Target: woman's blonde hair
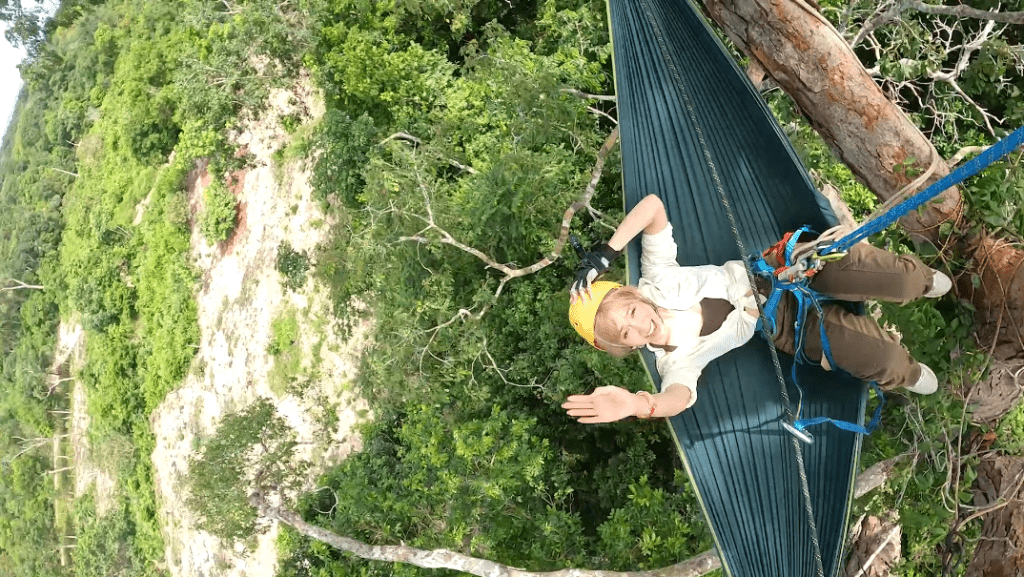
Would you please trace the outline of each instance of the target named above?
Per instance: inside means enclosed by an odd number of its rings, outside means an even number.
[[[618,304],[628,305],[636,303],[641,303],[652,307],[657,312],[658,306],[647,298],[643,296],[635,286],[623,286],[609,292],[602,301],[595,315],[594,333],[595,343],[601,349],[618,358],[624,358],[637,349],[620,343],[618,328],[610,321],[607,313],[611,306]]]

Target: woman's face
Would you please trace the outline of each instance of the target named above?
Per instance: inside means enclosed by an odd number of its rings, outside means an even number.
[[[601,332],[608,337],[615,335],[617,344],[632,348],[638,348],[658,340],[665,331],[664,320],[655,308],[649,304],[639,300],[630,299],[611,303],[601,311],[602,317],[599,321],[603,326]]]

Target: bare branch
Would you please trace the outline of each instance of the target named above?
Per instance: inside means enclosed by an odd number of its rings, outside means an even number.
[[[903,4],[899,2],[894,2],[891,0],[886,0],[878,5],[873,13],[849,43],[850,47],[855,47],[881,25],[885,24],[898,18],[903,9]]]
[[[505,385],[526,388],[536,388],[544,390],[544,385],[538,384],[534,380],[529,384],[521,384],[510,381],[506,376],[510,369],[499,367],[496,361],[487,348],[487,340],[485,336],[483,341],[481,350],[476,359],[480,361],[485,370],[493,370],[499,377]],[[486,356],[487,362],[479,359],[483,356]]]
[[[32,450],[52,443],[52,439],[47,437],[40,437],[33,439],[26,439],[18,437],[13,437],[21,441],[22,449],[11,458],[16,459],[22,455]]]
[[[979,111],[990,134],[995,134],[989,119],[999,120],[986,111],[965,93],[956,81],[960,75],[969,66],[971,55],[982,47],[984,43],[992,36],[995,26],[995,21],[989,21],[977,37],[961,46],[960,58],[952,70],[945,72],[933,72],[928,75],[934,80],[948,83],[964,99]]]
[[[569,94],[585,99],[588,99],[604,101],[616,102],[617,100],[616,96],[612,95],[596,95],[585,93],[575,89],[569,88],[564,88],[559,91],[561,92]]]
[[[602,116],[606,118],[617,125],[618,123],[617,119],[605,112],[590,106],[589,105],[586,109],[590,112],[596,115]]]
[[[342,536],[306,522],[295,512],[271,505],[258,491],[249,497],[250,502],[264,518],[285,523],[304,535],[367,560],[405,563],[424,568],[445,568],[483,577],[699,577],[721,566],[713,550],[675,565],[652,571],[622,572],[578,569],[568,569],[546,572],[532,572],[469,556],[445,549],[426,550],[403,546],[372,546],[360,541]]]
[[[485,263],[489,268],[493,268],[502,272],[508,275],[516,274],[516,269],[497,262],[492,259],[487,255],[479,250],[459,242],[446,231],[438,227],[431,220],[429,229],[436,230],[441,237],[438,241],[444,244],[448,244],[456,247],[476,257]],[[414,241],[423,244],[428,244],[432,241],[422,236],[404,236],[399,238],[400,241]]]
[[[1002,12],[979,10],[965,5],[949,6],[927,4],[919,0],[908,0],[903,3],[909,7],[921,12],[928,13],[987,20],[1011,24],[1024,24],[1024,12]]]
[[[964,5],[953,6],[935,5],[927,4],[919,0],[905,0],[899,1],[887,0],[880,3],[855,36],[849,42],[850,47],[855,47],[879,27],[897,20],[902,13],[909,9],[913,9],[924,13],[956,16],[963,18],[974,18],[1010,24],[1024,24],[1024,12],[1001,12],[980,10]]]
[[[573,203],[564,214],[560,233],[550,254],[532,265],[521,268],[499,263],[486,254],[457,240],[450,233],[436,225],[427,188],[417,173],[417,179],[424,201],[426,216],[414,215],[428,225],[416,235],[399,237],[398,241],[428,244],[436,241],[424,236],[429,231],[434,231],[439,237],[436,242],[453,246],[478,258],[489,268],[493,268],[504,274],[495,293],[495,297],[499,296],[505,284],[510,280],[534,273],[550,265],[558,259],[568,239],[570,222],[577,211],[582,208],[589,207],[608,155],[618,139],[619,131],[617,126],[609,135],[598,152],[591,178],[580,200]],[[397,133],[386,139],[409,137],[403,133]],[[486,309],[477,314],[478,319]]]
[[[901,526],[897,524],[893,526],[887,534],[885,538],[878,546],[872,554],[865,560],[860,569],[853,577],[861,577],[872,565],[872,564],[877,557],[890,543],[894,538],[898,538],[901,533]]]
[[[404,132],[398,132],[389,136],[377,144],[378,146],[392,140],[402,140],[411,142],[417,145],[421,145],[424,143],[419,138]],[[478,171],[471,167],[460,163],[452,159],[448,159],[449,164],[459,169],[472,174],[478,174]]]
[[[968,146],[962,148],[954,154],[951,158],[946,161],[950,168],[952,168],[961,162],[967,155],[974,154],[979,154],[990,148],[990,146]]]
[[[11,283],[16,283],[12,286],[0,287],[0,292],[7,291],[17,290],[22,289],[35,289],[40,290],[46,288],[41,285],[31,285],[27,284],[22,281],[17,279],[10,278],[5,281]]]
[[[564,215],[559,236],[555,243],[550,256],[525,269],[523,275],[535,272],[546,266],[558,258],[568,239],[570,222],[577,211],[582,208],[590,208],[590,202],[596,190],[596,186],[600,179],[608,155],[618,140],[619,130],[617,126],[611,132],[598,152],[591,178],[580,200],[572,204]]]
[[[448,159],[449,163],[453,166],[459,169],[472,174],[479,174],[476,170],[470,166],[464,165],[452,159]]]
[[[415,143],[415,144],[420,145],[422,144],[422,140],[417,137],[408,134],[403,132],[397,132],[387,137],[378,143],[378,146],[386,143],[392,140],[403,140]]]
[[[64,174],[69,175],[76,178],[79,177],[79,174],[72,172],[66,171],[58,168],[52,167],[51,168],[51,169],[57,172]]]

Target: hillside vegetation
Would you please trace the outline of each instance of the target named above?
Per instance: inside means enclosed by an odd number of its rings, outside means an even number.
[[[229,239],[237,223],[228,177],[255,162],[234,140],[245,121],[260,117],[271,90],[307,74],[326,100],[323,116],[311,127],[301,112],[280,121],[293,135],[287,154],[308,161],[315,199],[332,223],[330,238],[308,254],[282,249],[276,266],[288,283],[302,284],[307,274],[329,292],[340,336],[370,317],[374,328],[355,383],[374,418],[362,429],[363,450],[342,461],[292,504],[311,522],[368,543],[450,549],[534,570],[580,567],[622,570],[661,568],[711,548],[713,542],[664,424],[644,421],[597,427],[578,426],[557,407],[566,395],[609,383],[637,390],[650,386],[637,359],[619,361],[589,348],[565,322],[573,255],[511,281],[484,260],[514,268],[528,267],[553,253],[566,209],[584,197],[615,121],[614,90],[604,0],[292,0],[68,0],[38,29],[18,28],[32,49],[21,70],[26,83],[0,153],[0,275],[11,289],[0,293],[4,354],[1,386],[0,573],[15,576],[143,576],[169,573],[154,490],[152,413],[192,370],[199,336],[196,299],[201,279],[190,256],[190,237],[196,226],[211,244]],[[950,298],[881,310],[918,357],[940,371],[947,393],[886,404],[883,428],[865,440],[864,467],[906,452],[886,486],[858,502],[855,513],[899,514],[904,534],[903,575],[935,575],[969,557],[981,521],[968,518],[978,454],[969,440],[988,434],[984,450],[1018,454],[1024,437],[1024,413],[1019,406],[995,424],[972,426],[963,390],[986,375],[989,357],[973,341],[969,306]],[[885,26],[884,45],[863,52],[945,156],[1024,124],[1022,27],[993,28],[966,58],[956,89],[934,80],[924,93],[930,63],[952,65],[960,58],[936,39],[953,18],[915,12]],[[53,366],[58,323],[76,314],[85,328],[85,363],[74,375],[87,389],[91,445],[119,447],[113,463],[124,489],[100,516],[93,499],[70,499],[70,483],[54,482],[66,418],[71,401],[65,365]],[[1018,153],[967,184],[971,219],[1018,239],[1024,228],[1024,173]],[[778,90],[765,96],[816,180],[836,186],[860,215],[873,208],[871,196],[830,153]],[[285,530],[279,539],[279,575],[412,575],[427,570],[361,561]],[[587,209],[577,211],[570,227],[588,242],[605,238],[622,213],[618,152],[612,147]],[[221,536],[247,539],[254,516],[242,487],[193,503]],[[843,26],[870,19],[876,2],[823,0],[823,13]],[[895,229],[872,240],[959,270],[957,256],[914,246]],[[200,212],[189,210],[185,178],[201,161],[215,178]],[[958,23],[958,38],[981,33],[985,20]],[[922,334],[921,325],[945,327],[941,334]],[[282,347],[295,341],[280,323]]]

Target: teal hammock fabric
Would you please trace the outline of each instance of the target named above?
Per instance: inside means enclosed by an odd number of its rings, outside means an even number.
[[[741,257],[711,169],[713,163],[737,220],[737,228],[747,251],[758,251],[776,242],[783,233],[805,224],[822,231],[836,222],[826,202],[818,193],[760,97],[697,12],[686,0],[608,0],[620,129],[626,210],[648,194],[657,194],[665,203],[679,248],[678,260],[682,265],[717,264]],[[815,443],[797,446],[780,425],[788,417],[767,342],[759,336],[707,366],[701,378],[696,405],[670,421],[684,462],[691,475],[727,573],[737,577],[795,577],[838,574],[860,448],[860,436],[831,427],[814,428]],[[844,374],[824,372],[819,366],[798,366],[806,417],[825,416],[863,424],[867,385]],[[639,241],[627,248],[627,264],[632,284],[639,279]],[[808,514],[796,451],[802,451],[812,514]],[[643,359],[656,386],[661,387],[652,354]],[[789,380],[791,357],[780,355],[783,375]],[[788,383],[791,403],[798,398],[796,390]]]

